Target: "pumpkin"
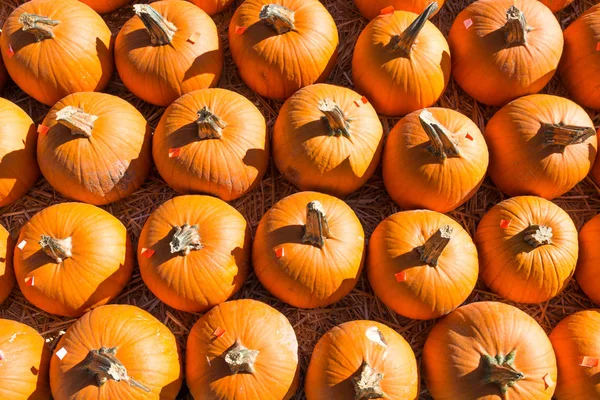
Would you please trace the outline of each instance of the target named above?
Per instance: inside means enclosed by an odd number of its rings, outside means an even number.
[[[6,86],[8,79],[8,73],[0,56],[0,89],[4,88]]]
[[[347,204],[335,197],[315,192],[299,192],[286,197],[278,202],[264,214],[258,226],[253,245],[252,259],[255,273],[265,288],[282,301],[299,308],[309,308],[322,307],[336,302],[352,290],[360,275],[364,261],[365,245],[364,232],[360,222],[354,212]]]
[[[449,42],[452,55],[452,71],[454,79],[469,96],[482,103],[494,106],[501,106],[518,97],[539,92],[553,77],[561,57],[563,46],[562,30],[556,18],[548,8],[536,0],[478,0],[466,7],[456,18],[449,33]]]
[[[246,0],[237,9],[229,25],[229,43],[232,57],[244,82],[255,92],[263,96],[280,100],[286,99],[299,89],[305,86],[326,80],[333,68],[337,58],[338,34],[335,22],[325,7],[317,0]]]
[[[227,8],[230,7],[234,0],[189,0],[194,4],[202,9],[209,15],[214,15],[223,11]]]
[[[291,398],[295,393],[299,383],[298,352],[298,344],[294,330],[286,317],[275,309],[261,302],[249,299],[226,302],[218,305],[202,316],[193,326],[188,337],[186,351],[186,382],[194,399],[279,399],[286,400]]]
[[[552,10],[555,13],[565,8],[575,1],[576,0],[538,0]]]
[[[597,147],[596,131],[593,123],[585,110],[570,100],[555,96],[538,94],[524,97],[511,102],[498,111],[489,121],[484,133],[490,152],[489,175],[500,190],[510,196],[527,195],[534,195],[550,199],[560,196],[567,192],[588,175],[596,157]]]
[[[368,103],[363,103],[359,94],[347,88],[325,84],[315,84],[301,89],[289,98],[284,104],[275,123],[273,134],[273,151],[275,164],[284,177],[302,190],[312,190],[343,197],[359,189],[373,174],[379,162],[383,144],[383,128],[373,107]]]
[[[120,78],[128,89],[144,101],[161,106],[167,106],[185,93],[200,89],[216,86],[220,78],[223,66],[223,51],[215,23],[205,12],[187,1],[159,1],[149,4],[135,4],[134,8],[136,15],[126,22],[117,36],[115,46],[115,61]]]
[[[55,400],[101,400],[124,399],[175,400],[182,383],[181,356],[176,338],[168,328],[147,312],[137,307],[129,305],[107,305],[96,308],[84,315],[71,326],[61,338],[57,345],[50,363],[50,378],[52,393]]]
[[[73,317],[80,316],[90,309],[107,303],[119,294],[131,276],[134,262],[131,242],[122,223],[106,211],[88,204],[78,203],[61,203],[47,208],[34,215],[22,228],[15,248],[14,259],[15,275],[20,288],[24,295],[31,303],[45,311],[54,314]]]
[[[308,400],[327,399],[371,399],[382,398],[402,400],[417,400],[419,392],[419,374],[416,358],[410,346],[402,336],[387,326],[373,321],[360,320],[347,322],[333,328],[322,337],[313,350],[305,381],[305,392]]]
[[[557,361],[559,379],[556,386],[555,399],[560,400],[581,400],[594,399],[600,397],[600,384],[597,379],[597,375],[600,369],[600,338],[600,310],[592,309],[581,311],[571,315],[561,321],[553,330],[549,337],[553,346]]]
[[[392,199],[404,209],[429,209],[441,212],[449,212],[460,206],[474,195],[484,180],[489,160],[488,150],[483,136],[475,123],[467,117],[457,111],[441,108],[431,108],[412,112],[397,123],[389,134],[384,150],[383,163],[383,176],[386,189]]]
[[[567,213],[555,204],[542,198],[530,196],[519,196],[502,201],[487,212],[480,222],[474,238],[479,252],[480,262],[480,275],[482,280],[492,291],[509,300],[521,303],[540,303],[546,301],[562,292],[572,277],[577,261],[578,253],[577,230],[573,222]]]
[[[401,212],[391,215],[378,225],[370,238],[367,265],[368,278],[377,297],[390,308],[399,314],[412,319],[431,319],[443,316],[456,308],[465,301],[475,287],[479,272],[477,250],[469,234],[453,219],[437,212],[426,210]]]
[[[0,398],[15,400],[51,400],[48,372],[51,353],[43,337],[34,329],[20,322],[0,318]]]
[[[151,130],[145,119],[137,109],[125,100],[103,93],[83,92],[69,95],[54,105],[42,123],[43,132],[38,135],[37,156],[40,168],[47,181],[64,196],[77,200],[98,205],[108,204],[127,197],[140,187],[150,172],[152,162],[151,151]]]
[[[13,252],[14,242],[9,232],[0,224],[0,304],[2,304],[9,296],[15,284],[15,280],[13,266]]]
[[[402,11],[406,11],[418,14],[422,13],[432,0],[355,0],[356,5],[363,16],[368,19],[371,20],[384,13],[392,7],[396,10]],[[434,0],[439,5],[433,15],[435,15],[444,4],[446,0]]]
[[[579,232],[579,254],[577,266],[575,272],[575,277],[580,287],[589,298],[596,304],[600,304],[600,279],[598,276],[598,272],[600,257],[600,215],[597,215],[588,221]]]
[[[431,395],[436,399],[511,399],[550,400],[556,387],[557,373],[556,361],[552,346],[544,331],[533,318],[513,306],[496,302],[476,302],[464,306],[454,311],[435,325],[426,340],[423,352],[423,362],[425,381]]]
[[[35,99],[47,105],[51,106],[67,95],[75,92],[102,91],[108,83],[113,71],[113,51],[110,30],[100,16],[89,7],[76,0],[33,0],[24,3],[13,11],[5,21],[0,39],[0,47],[6,68],[12,79],[22,90]]]
[[[153,136],[153,156],[159,173],[171,187],[181,193],[202,192],[214,195],[226,201],[237,199],[247,193],[259,184],[269,165],[269,146],[265,120],[258,108],[242,95],[223,89],[205,89],[186,94],[170,105],[164,113]]]
[[[79,0],[88,5],[98,13],[103,14],[111,12],[127,4],[131,0]]]
[[[352,62],[352,73],[356,90],[366,96],[378,113],[390,116],[401,116],[422,108],[430,106],[438,100],[444,91],[450,76],[450,51],[443,35],[428,19],[437,9],[437,2],[432,2],[419,16],[407,11],[398,11],[372,20],[361,33],[355,47]]]
[[[0,187],[0,207],[12,204],[23,196],[35,183],[40,175],[36,157],[36,146],[37,134],[35,125],[27,113],[15,104],[5,99],[0,98],[0,141]]]

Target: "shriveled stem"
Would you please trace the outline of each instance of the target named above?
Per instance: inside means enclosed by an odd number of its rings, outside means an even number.
[[[534,248],[544,245],[552,244],[552,239],[553,233],[551,227],[540,225],[530,225],[524,232],[524,241],[530,245]]]
[[[244,346],[237,340],[226,352],[224,358],[226,363],[233,374],[242,373],[249,373],[251,374],[255,372],[254,364],[259,353],[259,351],[249,349]]]
[[[339,136],[341,135],[348,138],[350,137],[350,123],[352,119],[346,117],[343,111],[333,100],[327,98],[319,101],[318,106],[319,110],[325,114],[322,119],[328,126],[330,136]]]
[[[307,204],[307,216],[303,240],[304,243],[308,243],[320,248],[324,246],[326,239],[331,237],[327,219],[323,206],[319,201],[312,201]]]
[[[447,128],[440,124],[428,110],[424,109],[419,116],[419,120],[422,126],[430,140],[430,145],[426,148],[443,162],[448,157],[452,158],[461,156],[458,146],[458,143],[453,139],[453,135]]]
[[[437,232],[433,235],[421,246],[417,247],[417,251],[419,252],[421,261],[426,263],[431,266],[437,266],[439,258],[452,237],[453,229],[450,225],[444,225],[439,228]]]
[[[494,357],[487,355],[483,355],[484,377],[485,383],[489,383],[496,384],[500,389],[503,394],[517,382],[525,377],[525,375],[514,367],[515,352],[514,350],[506,356],[498,355]]]
[[[62,263],[66,259],[72,257],[72,238],[68,237],[64,239],[57,239],[47,235],[42,235],[39,244],[44,252],[50,257],[58,264]]]
[[[60,21],[51,19],[47,17],[29,13],[22,13],[19,17],[18,21],[22,26],[22,30],[26,32],[30,32],[34,34],[37,42],[54,37],[53,27],[59,24]]]
[[[151,39],[151,43],[156,46],[170,44],[174,36],[178,29],[158,12],[148,4],[135,4],[133,7],[136,15],[141,19],[149,34]]]
[[[527,42],[527,35],[528,29],[526,20],[524,14],[514,5],[507,10],[506,15],[507,21],[503,28],[505,36],[505,42],[507,47],[525,45]]]
[[[287,32],[295,30],[295,22],[294,11],[293,11],[286,7],[278,4],[269,4],[263,6],[260,11],[259,18],[274,29],[279,34],[283,34]]]
[[[192,250],[199,250],[202,248],[201,239],[198,231],[199,225],[190,225],[186,223],[182,226],[177,226],[170,243],[170,250],[172,254],[180,253],[181,252],[183,256],[187,256]]]
[[[216,115],[205,105],[202,109],[197,112],[198,118],[196,121],[198,128],[198,135],[200,139],[218,139],[222,137],[222,130],[227,127],[227,123],[220,118]]]
[[[383,378],[384,374],[376,371],[370,367],[370,365],[364,360],[356,375],[352,379],[355,391],[355,400],[366,400],[383,398],[384,394],[380,386],[380,382]]]
[[[550,146],[554,145],[559,146],[563,149],[567,146],[574,144],[579,144],[584,142],[589,138],[597,134],[593,127],[575,126],[571,125],[543,123],[542,128],[545,138],[545,144]]]
[[[95,115],[86,113],[84,110],[73,106],[68,106],[56,112],[56,121],[71,129],[72,135],[80,135],[88,138],[92,136],[92,132],[94,128],[94,123],[99,117]]]
[[[133,387],[138,388],[146,392],[152,391],[129,376],[125,367],[116,357],[116,348],[110,348],[102,347],[98,350],[90,350],[88,354],[79,367],[95,377],[99,388],[109,380],[113,380],[117,382],[123,381]]]
[[[405,31],[400,34],[393,36],[390,41],[390,45],[392,50],[400,52],[402,57],[409,57],[416,39],[430,17],[435,13],[438,8],[438,4],[434,1],[426,7],[422,14],[417,17]]]

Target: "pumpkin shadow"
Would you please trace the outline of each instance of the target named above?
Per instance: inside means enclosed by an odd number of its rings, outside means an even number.
[[[95,88],[95,91],[101,91],[108,83],[111,78],[115,68],[114,65],[114,57],[113,53],[115,38],[113,35],[111,35],[109,45],[109,47],[96,36],[96,51],[99,58],[106,60],[106,59],[110,60],[110,63],[100,70],[102,70],[102,74]]]
[[[210,85],[211,88],[217,85],[220,78],[221,74],[214,74],[214,68],[211,68],[211,66],[223,64],[221,44],[219,44],[219,49],[205,52],[197,56],[190,67],[185,71],[183,81],[189,80],[205,74],[213,74],[215,75]]]
[[[420,260],[420,255],[415,247],[413,250],[402,254],[393,258],[393,263],[396,265],[402,266],[402,271],[409,270],[407,269],[418,267],[427,267],[428,265]]]
[[[269,153],[263,149],[254,148],[246,150],[246,153],[242,159],[242,162],[247,166],[253,167],[258,170],[264,170],[268,165],[268,161]]]
[[[484,45],[484,48],[488,49],[489,53],[493,55],[503,50],[505,50],[511,47],[518,47],[518,45],[507,47],[505,42],[506,42],[504,31],[501,27],[484,35],[480,39]]]
[[[127,49],[128,51],[132,51],[137,49],[149,47],[153,47],[152,45],[150,36],[148,32],[145,28],[141,28],[136,30],[128,32],[129,33],[125,34],[121,41],[128,44]]]
[[[543,126],[540,126],[540,128],[536,134],[529,140],[534,142],[534,144],[540,148],[540,154],[543,160],[555,154],[565,154],[561,146],[551,145],[549,146],[544,143],[546,139],[545,134],[543,130]],[[587,143],[588,151],[588,160],[591,166],[596,161],[597,151],[591,143]]]
[[[304,244],[302,239],[304,234],[304,225],[288,225],[276,229],[269,233],[269,241],[272,246],[275,247],[288,243],[299,244]]]
[[[259,20],[253,24],[246,28],[244,33],[245,45],[249,47],[253,47],[263,41],[279,35],[274,29],[270,27],[265,23]]]
[[[33,184],[37,181],[40,176],[40,172],[36,162],[27,167],[33,172],[26,172],[14,167],[17,165],[22,165],[24,160],[28,158],[25,148],[9,152],[0,159],[0,180],[15,181],[7,195],[0,199],[1,204],[6,198],[11,202],[25,194]],[[32,124],[24,142],[24,147],[36,147],[37,137],[35,125]],[[32,175],[32,178],[22,179],[22,176]],[[36,156],[34,150],[33,159],[35,160]]]

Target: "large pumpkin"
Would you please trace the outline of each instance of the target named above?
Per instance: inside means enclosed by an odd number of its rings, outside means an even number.
[[[528,196],[521,196],[502,201],[487,212],[480,222],[475,235],[475,242],[479,251],[480,261],[481,279],[492,291],[509,300],[522,303],[541,303],[557,295],[566,287],[574,272],[578,255],[577,229],[568,214],[552,202],[538,197]]]
[[[237,9],[229,25],[229,43],[232,56],[245,83],[254,91],[263,96],[281,100],[285,99],[302,87],[327,80],[337,58],[338,34],[335,22],[325,7],[317,0],[246,0]]]
[[[396,10],[414,12],[412,13],[421,14],[430,3],[434,1],[439,5],[433,15],[435,15],[444,4],[446,0],[355,0],[356,5],[363,16],[370,20],[375,18],[384,13],[392,7]]]
[[[0,304],[2,304],[10,294],[14,286],[15,282],[13,263],[13,254],[14,242],[9,232],[0,224]]]
[[[135,4],[134,8],[136,15],[125,23],[116,38],[115,51],[115,61],[120,78],[128,89],[143,100],[159,106],[167,106],[185,93],[200,89],[216,86],[221,76],[223,65],[223,51],[215,23],[206,13],[196,6],[186,1],[178,0],[168,1],[164,0],[148,4]]]
[[[0,398],[8,400],[51,400],[48,372],[51,353],[43,337],[34,329],[22,323],[5,319],[0,319]]]
[[[360,320],[347,322],[335,327],[326,333],[318,342],[313,351],[305,380],[305,391],[307,400],[338,399],[376,399],[417,400],[419,393],[419,374],[416,358],[410,346],[402,336],[387,326],[373,321]]]
[[[365,249],[364,231],[358,218],[347,204],[335,197],[315,192],[301,192],[289,196],[276,203],[262,218],[257,229],[253,246],[252,260],[255,272],[261,282],[270,292],[281,300],[295,307],[306,308],[322,307],[336,302],[353,289],[360,275],[363,264]]]
[[[380,160],[383,142],[383,129],[376,112],[370,104],[361,102],[362,96],[347,88],[325,84],[316,84],[301,89],[286,101],[280,111],[274,127],[273,136],[273,152],[275,164],[284,177],[302,190],[312,190],[343,197],[360,188],[373,174]]]
[[[36,306],[50,313],[65,316],[80,316],[90,309],[108,302],[118,295],[131,276],[134,262],[131,244],[125,228],[121,222],[104,210],[91,205],[80,203],[62,203],[47,208],[34,215],[22,228],[15,248],[14,259],[15,275],[20,288],[26,298]]]
[[[199,7],[204,10],[207,14],[212,15],[222,12],[232,4],[234,0],[188,0]]]
[[[491,118],[487,125],[484,133],[490,152],[489,175],[500,190],[511,196],[526,195],[534,195],[550,199],[560,196],[570,190],[588,175],[596,157],[597,147],[597,137],[593,122],[584,109],[568,99],[550,95],[538,94],[518,99],[506,105]]]
[[[548,8],[536,0],[478,0],[466,7],[456,18],[449,33],[449,42],[452,53],[452,76],[467,94],[482,103],[495,106],[501,106],[518,97],[539,92],[552,79],[560,60],[563,47],[562,30],[556,18]]]
[[[111,12],[121,7],[130,2],[130,0],[79,0],[86,4],[99,13],[102,14]]]
[[[378,113],[390,116],[400,116],[434,104],[443,93],[450,77],[450,52],[445,37],[428,19],[437,9],[437,3],[433,2],[419,15],[405,11],[397,11],[372,20],[361,33],[355,46],[352,64],[353,79],[357,91],[363,94],[371,101]]]
[[[102,400],[125,399],[175,400],[182,383],[181,358],[177,341],[172,332],[158,320],[147,312],[137,307],[129,305],[106,305],[90,311],[74,323],[61,338],[56,347],[50,366],[50,378],[52,393],[55,400]]]
[[[186,382],[194,399],[198,400],[219,399],[225,400],[244,399],[290,399],[295,393],[299,383],[298,344],[294,330],[286,317],[275,309],[261,302],[249,299],[226,302],[214,307],[194,324],[188,337],[186,351]]]
[[[449,212],[460,206],[473,196],[484,180],[489,160],[488,150],[483,136],[475,123],[461,113],[450,109],[438,108],[430,108],[413,112],[399,121],[389,134],[384,150],[383,161],[383,176],[386,189],[392,199],[404,209],[418,209],[423,208],[443,212]]]
[[[131,194],[140,187],[149,173],[152,164],[151,149],[151,130],[142,114],[128,102],[115,96],[102,93],[75,93],[64,98],[52,108],[42,123],[44,131],[38,135],[37,156],[40,168],[47,181],[64,196],[91,204],[101,205],[117,201]]]
[[[31,0],[16,8],[5,21],[0,41],[0,47],[6,67],[11,77],[20,88],[36,100],[51,106],[67,95],[75,92],[100,91],[106,87],[113,72],[113,60],[111,32],[100,16],[89,7],[76,0]]]
[[[207,89],[189,93],[176,100],[164,113],[153,136],[153,155],[159,173],[172,188],[182,193],[201,192],[212,194],[226,201],[237,199],[259,184],[268,166],[269,160],[269,146],[265,120],[258,108],[242,95],[223,89]]]
[[[576,0],[538,0],[552,10],[555,13],[565,8],[569,5],[575,1]]]
[[[577,266],[575,273],[575,277],[580,287],[591,300],[596,304],[600,304],[600,215],[596,215],[583,226],[579,233],[579,256]]]

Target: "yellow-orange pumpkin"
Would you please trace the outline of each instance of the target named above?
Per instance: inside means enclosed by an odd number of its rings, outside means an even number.
[[[78,0],[86,4],[96,11],[97,13],[102,14],[112,12],[128,3],[131,0]]]
[[[363,16],[370,20],[375,18],[381,15],[382,10],[388,10],[390,6],[399,11],[408,11],[417,14],[421,14],[430,3],[434,1],[439,5],[433,15],[435,15],[444,4],[446,0],[355,0],[356,5]]]
[[[209,15],[213,15],[222,12],[232,4],[234,0],[188,0],[199,7],[205,11]]]
[[[589,298],[596,304],[600,304],[600,215],[596,215],[583,226],[579,233],[579,256],[575,273],[575,277],[580,287]]]
[[[10,294],[14,286],[15,282],[13,263],[13,254],[14,242],[9,233],[1,224],[0,227],[0,304],[5,301]]]

